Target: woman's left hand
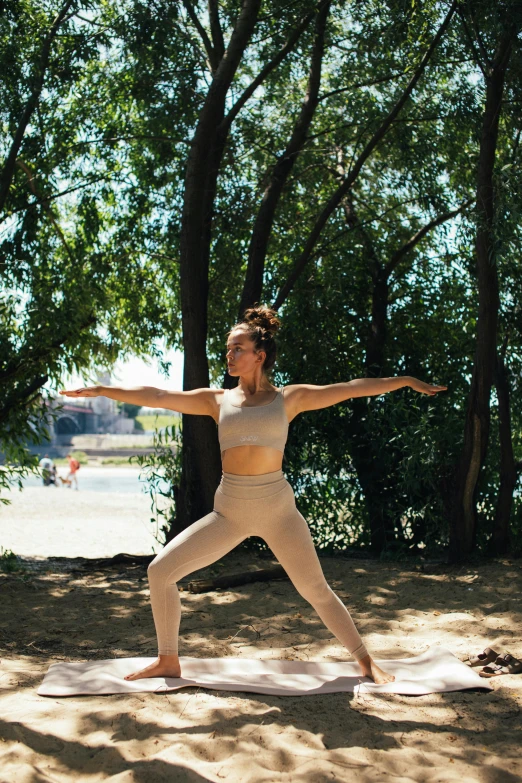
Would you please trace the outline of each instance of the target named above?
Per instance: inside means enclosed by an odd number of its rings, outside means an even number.
[[[447,390],[447,386],[431,385],[412,377],[409,384],[411,388],[417,392],[433,396],[439,392]]]

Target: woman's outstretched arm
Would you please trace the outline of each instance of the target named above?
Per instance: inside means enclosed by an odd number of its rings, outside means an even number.
[[[215,418],[218,411],[216,400],[216,389],[204,388],[187,391],[169,391],[147,386],[140,386],[129,388],[98,385],[100,386],[84,387],[73,390],[66,390],[60,391],[61,395],[74,398],[83,397],[97,397],[102,396],[122,402],[148,407],[169,409],[182,413],[201,415],[210,415]]]
[[[409,387],[418,392],[432,396],[439,392],[447,389],[448,387],[428,384],[411,376],[404,376],[391,378],[362,378],[343,383],[339,383],[322,386],[318,386],[307,384],[298,384],[287,386],[284,393],[294,416],[303,411],[325,408],[354,397],[369,396],[376,396],[405,387]]]

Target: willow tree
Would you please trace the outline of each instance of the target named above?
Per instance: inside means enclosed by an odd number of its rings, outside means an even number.
[[[100,52],[110,45],[109,33],[99,23],[93,3],[80,0],[50,3],[22,0],[5,5],[0,18],[2,72],[4,76],[0,107],[4,133],[2,141],[3,164],[0,173],[1,236],[0,383],[0,447],[9,469],[0,471],[1,486],[35,462],[27,450],[27,442],[46,436],[47,412],[41,397],[48,381],[58,383],[65,373],[110,364],[127,350],[148,355],[150,341],[161,334],[166,320],[157,271],[128,247],[119,246],[115,224],[117,204],[114,194],[122,184],[118,160],[114,157],[94,160],[84,153],[90,118],[96,114],[96,78],[104,68]]]
[[[120,154],[136,180],[143,211],[155,224],[146,248],[170,270],[170,286],[182,317],[181,347],[185,350],[184,389],[201,387],[222,379],[224,331],[249,304],[262,297],[280,309],[288,302],[295,285],[331,237],[355,187],[371,166],[373,157],[397,124],[402,122],[450,26],[456,6],[431,3],[422,19],[403,9],[382,9],[377,15],[372,2],[355,8],[329,2],[270,5],[270,15],[259,2],[244,2],[240,12],[234,5],[209,3],[206,15],[201,4],[187,1],[170,11],[169,24],[164,23],[161,2],[153,9],[137,1],[117,27],[123,57],[113,62],[106,94],[121,102],[124,88],[130,97],[127,115],[115,117],[109,134],[100,127],[104,144],[121,144]],[[209,510],[220,471],[216,426],[209,417],[183,417],[182,469],[173,533]],[[427,219],[427,230],[454,215],[460,204],[439,205]],[[378,39],[386,44],[376,49],[371,42]],[[335,149],[344,150],[341,161]]]
[[[410,411],[400,395],[393,410],[386,402],[355,401],[306,419],[311,432],[320,425],[330,440],[327,448],[311,442],[300,422],[294,426],[287,467],[297,482],[295,466],[304,460],[317,467],[315,487],[340,483],[335,460],[349,466],[350,480],[362,492],[363,536],[378,551],[395,543],[425,540],[421,494],[427,493],[433,517],[442,476],[453,470],[459,449],[459,411],[472,361],[472,269],[467,256],[480,109],[477,105],[478,56],[484,43],[465,4],[431,1],[419,12],[409,5],[300,0],[292,5],[245,0],[243,4],[130,0],[123,3],[57,4],[52,15],[35,2],[38,30],[17,37],[3,117],[11,135],[5,148],[6,216],[3,247],[7,285],[24,299],[5,299],[6,367],[11,372],[12,411],[23,421],[25,400],[32,400],[45,378],[64,369],[112,360],[126,351],[149,352],[159,337],[185,351],[184,389],[223,382],[225,332],[247,306],[260,299],[272,303],[285,315],[279,381],[326,381],[306,345],[321,344],[329,359],[322,367],[329,380],[345,380],[353,374],[440,373],[445,354],[433,334],[443,335],[455,402],[439,402],[447,418],[426,482],[418,479],[422,453],[414,432],[442,421],[432,409]],[[183,418],[182,467],[170,536],[209,510],[220,470],[216,426],[208,416]],[[503,443],[510,438],[505,388],[515,351],[516,296],[512,293],[513,312],[500,315],[512,328],[496,374]],[[500,510],[514,485],[516,448],[507,458]],[[14,39],[20,17],[4,15],[4,38]],[[516,149],[515,109],[503,115],[510,118],[509,142],[502,147]],[[323,330],[335,334],[335,351],[324,348]],[[490,49],[498,29],[488,22],[485,40]],[[402,519],[414,514],[415,530],[405,535]],[[506,256],[503,270],[510,281],[515,277]],[[387,441],[394,444],[380,462],[380,450]],[[38,345],[39,363],[27,352]]]
[[[274,217],[282,193],[296,159],[304,148],[318,102],[318,93],[330,2],[304,8],[308,14],[301,20],[292,18],[292,38],[260,70],[227,111],[227,95],[234,87],[234,78],[253,34],[262,37],[267,19],[259,17],[260,3],[246,0],[230,31],[226,49],[217,5],[212,5],[210,35],[206,34],[193,6],[185,4],[206,48],[212,75],[190,146],[185,177],[180,245],[180,289],[185,359],[184,388],[189,389],[208,385],[209,379],[207,351],[208,318],[208,284],[212,242],[212,218],[216,200],[218,177],[232,123],[255,90],[280,63],[296,42],[296,34],[316,15],[315,33],[311,43],[311,59],[305,96],[292,127],[290,136],[270,173],[253,230],[240,309],[259,298],[263,281],[264,263]],[[395,100],[379,119],[348,174],[318,209],[312,227],[287,279],[282,285],[274,304],[278,308],[283,304],[310,257],[330,217],[353,187],[365,165],[407,103],[447,28],[455,10],[454,4],[442,20]],[[209,510],[220,472],[219,455],[215,424],[207,417],[186,417],[183,421],[183,468],[176,525],[182,527]]]
[[[522,12],[518,3],[465,5],[461,12],[462,23],[469,37],[469,43],[483,74],[484,102],[479,152],[476,171],[476,222],[475,253],[478,305],[475,358],[467,405],[463,446],[451,495],[451,553],[456,559],[469,554],[475,545],[477,528],[477,504],[480,473],[487,455],[490,426],[490,399],[497,367],[498,321],[500,306],[498,268],[497,263],[498,247],[502,240],[498,235],[498,186],[495,180],[495,172],[498,167],[499,130],[502,126],[506,102],[505,94],[509,87],[509,68],[513,58],[520,58],[519,36],[522,29]],[[502,382],[502,366],[498,375],[502,406],[506,403]],[[512,496],[514,477],[511,469],[508,496]],[[506,418],[507,412],[502,407],[502,418]],[[513,72],[518,76],[520,72],[519,66]],[[503,449],[504,454],[509,446],[506,442]]]

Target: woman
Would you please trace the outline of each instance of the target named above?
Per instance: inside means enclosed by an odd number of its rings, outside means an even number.
[[[266,376],[275,363],[276,351],[274,336],[280,326],[275,312],[265,307],[255,307],[246,311],[243,320],[230,331],[227,344],[227,365],[229,374],[240,379],[236,389],[198,389],[182,392],[169,392],[150,387],[127,389],[99,386],[60,392],[71,397],[103,396],[141,406],[169,408],[181,413],[212,416],[217,423],[222,458],[223,476],[216,492],[213,511],[176,536],[151,563],[148,570],[151,602],[158,640],[159,656],[152,665],[126,676],[127,680],[152,677],[181,677],[178,649],[178,635],[181,606],[176,582],[185,576],[218,560],[249,536],[256,535],[264,539],[300,593],[313,607],[328,628],[358,661],[362,674],[379,683],[394,680],[393,676],[380,669],[368,654],[348,611],[326,582],[306,522],[296,507],[293,492],[282,472],[282,459],[290,421],[301,412],[328,407],[352,397],[378,395],[406,386],[431,396],[447,387],[429,385],[411,377],[362,379],[322,386],[295,384],[277,390]]]

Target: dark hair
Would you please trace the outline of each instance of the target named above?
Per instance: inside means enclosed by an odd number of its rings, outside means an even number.
[[[254,345],[256,351],[265,351],[266,357],[262,367],[265,372],[270,371],[274,365],[276,360],[276,345],[274,336],[281,326],[275,310],[262,305],[257,304],[245,311],[242,320],[235,325],[231,331],[238,329],[246,330]]]

